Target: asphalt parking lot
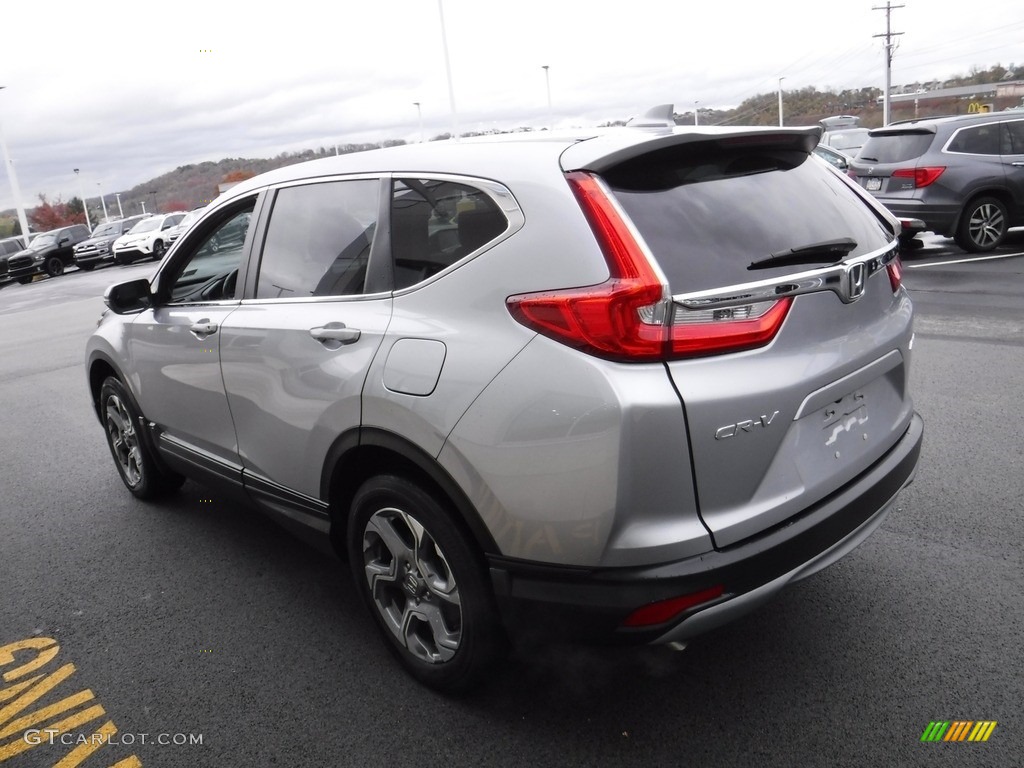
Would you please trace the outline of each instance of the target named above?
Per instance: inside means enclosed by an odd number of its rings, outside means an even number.
[[[1017,232],[992,256],[968,258],[947,240],[930,237],[905,259],[905,281],[917,308],[912,387],[926,430],[919,474],[884,525],[856,551],[829,569],[791,588],[762,610],[695,642],[684,651],[521,646],[487,688],[463,699],[447,699],[417,686],[390,660],[339,563],[306,547],[251,510],[224,502],[191,481],[173,499],[152,505],[134,500],[121,485],[87,398],[83,367],[84,343],[101,311],[104,286],[152,272],[150,262],[0,288],[0,402],[4,402],[0,521],[0,763],[7,767],[65,765],[286,766],[682,766],[1014,766],[1024,753],[1024,572],[1023,568],[1024,446],[1017,425],[1024,371],[1024,232]],[[996,722],[986,742],[922,742],[930,722]]]

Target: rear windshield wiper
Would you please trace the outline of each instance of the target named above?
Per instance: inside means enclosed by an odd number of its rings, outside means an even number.
[[[877,158],[862,156],[861,156],[856,159],[872,162],[878,162]]]
[[[752,270],[799,264],[834,264],[839,262],[848,254],[857,247],[857,242],[850,238],[841,238],[833,240],[815,243],[771,254],[768,258],[752,262],[747,269]]]

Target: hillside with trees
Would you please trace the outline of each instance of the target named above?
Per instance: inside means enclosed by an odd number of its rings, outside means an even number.
[[[291,164],[333,155],[404,144],[402,140],[388,140],[381,143],[348,144],[330,148],[321,147],[297,152],[283,152],[271,158],[230,158],[180,166],[174,170],[121,192],[121,209],[125,216],[145,212],[166,212],[189,209],[204,205],[217,196],[219,186]],[[862,125],[870,128],[882,125],[881,89],[870,87],[853,90],[819,90],[814,86],[783,91],[785,125],[814,125],[823,118],[838,114],[859,116]],[[778,94],[773,92],[755,95],[730,110],[700,109],[698,121],[701,125],[778,125]],[[84,223],[81,199],[49,202],[41,193],[39,205],[27,213],[33,231],[42,231],[71,223]],[[916,83],[905,86],[913,91],[989,84],[1010,79],[1015,73],[1015,65],[1006,66],[996,65],[985,70],[975,69],[942,82]],[[913,102],[892,102],[890,121],[942,114],[958,114],[967,108],[961,99],[930,99],[916,111]],[[0,212],[0,238],[21,232],[13,211]],[[92,224],[102,220],[103,214],[98,200],[89,199],[89,213]],[[117,194],[111,193],[105,197],[108,216],[118,217]],[[675,114],[678,125],[694,124],[694,113],[690,111]],[[1007,100],[994,106],[997,110],[1016,105]],[[450,138],[447,133],[431,140]],[[606,125],[622,125],[622,120]]]

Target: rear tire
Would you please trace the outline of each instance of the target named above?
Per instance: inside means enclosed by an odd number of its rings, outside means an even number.
[[[507,642],[499,622],[489,577],[472,539],[453,518],[449,509],[424,489],[403,477],[384,475],[368,479],[353,498],[348,530],[349,557],[356,586],[389,647],[410,674],[426,686],[448,693],[465,691],[477,685],[506,652]]]
[[[994,249],[1001,244],[1008,230],[1008,212],[1006,206],[995,197],[982,197],[971,201],[964,208],[955,238],[958,245],[964,250],[970,252],[986,252]]]
[[[17,282],[22,285],[31,283],[34,279],[34,276],[25,276],[17,278]]]
[[[87,271],[91,271],[95,268],[96,264],[79,264],[78,267],[80,270]]]
[[[100,409],[109,447],[119,474],[125,485],[132,494],[141,499],[153,499],[177,490],[185,480],[182,476],[162,469],[140,433],[142,418],[124,385],[112,375],[104,381],[100,391]]]

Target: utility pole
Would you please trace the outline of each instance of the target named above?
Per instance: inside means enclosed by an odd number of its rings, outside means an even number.
[[[891,10],[906,7],[902,5],[893,5],[887,0],[885,7],[875,6],[871,10],[884,10],[886,14],[886,33],[874,35],[872,37],[885,37],[884,47],[885,51],[885,85],[883,97],[883,126],[888,125],[890,121],[891,66],[894,47],[893,38],[903,34],[902,32],[891,32]]]
[[[778,108],[779,126],[783,127],[784,122],[783,117],[783,96],[782,83],[786,76],[778,77]]]

